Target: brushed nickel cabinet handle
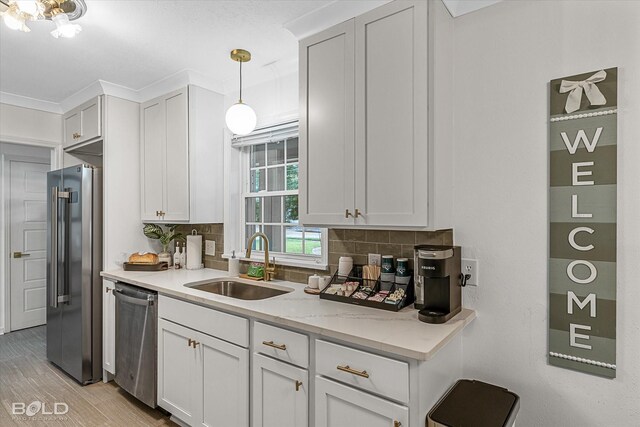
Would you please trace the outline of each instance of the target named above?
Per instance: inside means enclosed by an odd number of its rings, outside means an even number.
[[[295,385],[296,391],[299,391],[300,387],[304,384],[303,383],[302,381],[297,381],[296,379]]]
[[[345,366],[338,365],[337,368],[339,370],[345,372],[362,377],[367,378],[369,378],[369,374],[365,371],[367,370],[360,371],[353,369],[348,365],[343,365]]]
[[[285,344],[276,344],[272,341],[263,341],[262,344],[276,349],[285,351],[287,347],[286,346]]]

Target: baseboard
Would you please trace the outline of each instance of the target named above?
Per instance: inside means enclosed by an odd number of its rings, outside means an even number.
[[[0,335],[4,335],[5,331],[4,327],[0,328]]]

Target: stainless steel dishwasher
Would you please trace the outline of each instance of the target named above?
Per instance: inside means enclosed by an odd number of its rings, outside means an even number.
[[[116,367],[115,382],[121,387],[135,397],[152,408],[156,408],[157,371],[157,293],[134,286],[118,282],[115,287],[116,307]]]

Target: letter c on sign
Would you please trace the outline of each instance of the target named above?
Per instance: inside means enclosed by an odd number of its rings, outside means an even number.
[[[584,260],[575,260],[568,264],[566,272],[569,278],[574,282],[580,284],[588,284],[592,282],[596,279],[597,275],[597,270],[595,266],[591,262]],[[590,272],[590,276],[585,279],[580,279],[575,276],[573,272],[575,266],[580,264],[584,265],[589,268]]]
[[[594,234],[594,230],[588,227],[576,227],[569,233],[568,238],[569,244],[575,249],[581,251],[587,251],[591,250],[595,247],[591,244],[587,246],[582,246],[578,245],[575,241],[575,237],[577,233],[582,232],[586,232],[590,234]]]

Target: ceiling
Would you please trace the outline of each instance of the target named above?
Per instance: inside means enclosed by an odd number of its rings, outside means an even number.
[[[78,22],[84,30],[73,39],[55,39],[48,33],[55,27],[48,21],[31,22],[31,33],[16,32],[0,24],[0,95],[11,95],[12,99],[23,97],[58,104],[99,80],[139,91],[168,77],[188,70],[211,82],[221,93],[238,87],[238,64],[229,59],[230,49],[241,48],[251,51],[253,60],[243,67],[245,87],[255,81],[293,71],[297,68],[298,46],[296,37],[284,27],[305,25],[317,19],[313,13],[330,15],[337,20],[336,8],[344,15],[364,6],[374,7],[385,2],[358,0],[315,0],[311,1],[291,0],[234,1],[212,0],[86,0],[87,12]],[[443,0],[453,16],[471,11],[480,4],[484,6],[496,2],[489,0]]]

